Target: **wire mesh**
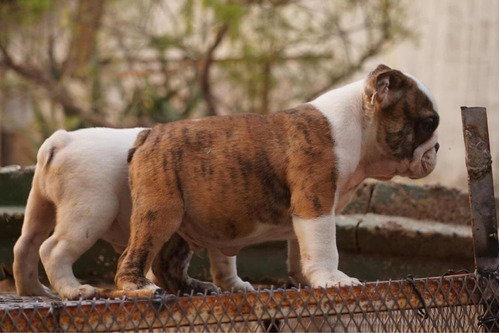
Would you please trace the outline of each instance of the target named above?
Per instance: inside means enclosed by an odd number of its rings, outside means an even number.
[[[181,296],[166,295],[152,299],[100,299],[73,301],[63,301],[45,298],[35,298],[4,296],[0,298],[0,330],[7,331],[132,331],[152,330],[190,332],[232,332],[236,331],[253,332],[299,332],[303,331],[324,332],[392,331],[399,332],[481,331],[482,329],[495,330],[492,325],[498,325],[498,278],[479,278],[474,273],[443,277],[366,283],[361,286],[323,289],[272,289],[253,292]]]

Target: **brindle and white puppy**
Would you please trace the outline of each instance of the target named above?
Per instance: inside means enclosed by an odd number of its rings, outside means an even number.
[[[192,249],[207,248],[214,255],[235,256],[242,247],[270,240],[289,239],[289,271],[295,281],[320,287],[356,284],[360,282],[339,271],[334,215],[348,203],[356,187],[366,178],[389,179],[396,175],[418,178],[428,175],[435,167],[438,146],[436,129],[439,121],[436,103],[427,88],[415,78],[380,64],[366,79],[326,93],[310,103],[266,116],[252,114],[210,117],[195,121],[189,120],[159,125],[140,134],[130,153],[130,179],[132,199],[131,238],[120,260],[115,282],[120,290],[157,289],[144,275],[164,242],[176,231],[189,243]],[[228,268],[228,275],[235,274],[234,264]]]
[[[33,183],[29,196],[21,235],[14,248],[14,276],[18,295],[37,296],[51,296],[51,290],[40,283],[38,276],[39,248],[42,261],[50,282],[61,298],[75,299],[81,296],[88,298],[96,295],[96,287],[81,284],[73,275],[72,264],[100,238],[110,242],[119,254],[125,249],[129,236],[129,225],[131,206],[128,182],[127,153],[142,128],[126,129],[93,128],[68,132],[61,130],[56,132],[44,142],[39,150]],[[188,277],[187,270],[192,253],[183,239],[174,234],[158,254],[149,277],[168,291],[175,293],[179,290],[183,292],[202,292],[206,289],[215,292],[216,286]],[[222,257],[213,263],[211,269],[214,276],[223,276],[225,279],[213,279],[222,289],[247,288],[248,284],[240,280],[236,275],[232,276],[225,274],[232,259]],[[48,237],[53,229],[53,234]]]

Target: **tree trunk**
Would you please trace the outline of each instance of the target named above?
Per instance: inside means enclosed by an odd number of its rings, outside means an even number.
[[[96,39],[100,26],[104,12],[105,0],[80,0],[75,17],[75,24],[69,48],[68,55],[63,64],[63,76],[67,76],[83,78],[88,75],[89,65],[96,48]]]

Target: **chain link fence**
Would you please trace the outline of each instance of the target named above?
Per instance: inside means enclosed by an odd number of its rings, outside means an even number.
[[[299,332],[303,331],[324,332],[355,332],[364,331],[419,332],[498,331],[498,276],[491,278],[479,277],[473,274],[462,274],[434,278],[414,279],[410,277],[405,280],[366,283],[361,286],[323,289],[271,289],[254,292],[180,296],[168,295],[150,299],[102,299],[71,301],[63,301],[46,298],[34,298],[11,296],[0,297],[0,327],[2,331],[140,331],[231,332],[235,331],[250,332]]]

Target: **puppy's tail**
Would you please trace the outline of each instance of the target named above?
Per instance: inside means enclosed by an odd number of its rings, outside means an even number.
[[[65,131],[59,131],[54,134],[42,144],[37,155],[37,163],[31,190],[28,197],[23,225],[21,234],[14,247],[14,257],[13,270],[17,294],[25,296],[51,296],[52,294],[49,289],[41,284],[38,278],[38,264],[40,260],[39,251],[41,245],[55,226],[55,205],[47,196],[43,187],[51,165],[56,157],[58,151],[67,144],[69,137]]]
[[[140,132],[139,133],[135,141],[133,146],[129,149],[127,159],[127,163],[130,163],[138,147],[139,147],[144,144],[144,143],[150,134],[151,133],[151,129],[145,129]]]
[[[42,168],[46,170],[52,163],[57,152],[64,148],[69,143],[70,139],[69,133],[64,130],[59,130],[54,133],[43,143],[39,149],[37,156],[37,162],[35,174],[42,172]]]

